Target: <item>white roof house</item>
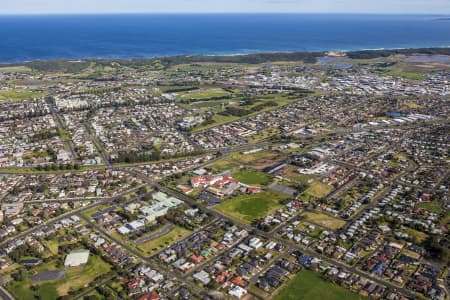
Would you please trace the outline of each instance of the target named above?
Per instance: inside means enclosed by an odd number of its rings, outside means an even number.
[[[229,293],[230,295],[239,299],[240,299],[246,295],[247,293],[247,291],[239,286],[235,286],[234,288],[229,291]]]

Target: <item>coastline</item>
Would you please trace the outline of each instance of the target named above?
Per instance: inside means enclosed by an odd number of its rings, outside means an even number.
[[[450,56],[450,45],[446,46],[407,48],[384,48],[372,49],[350,50],[351,51],[344,50],[308,51],[261,51],[245,53],[213,54],[188,54],[136,57],[117,56],[105,57],[84,57],[68,58],[40,59],[10,62],[6,61],[4,62],[0,61],[0,67],[16,66],[23,65],[41,63],[63,62],[72,64],[81,63],[89,61],[92,62],[113,61],[117,62],[138,61],[154,61],[158,60],[165,61],[185,61],[190,63],[201,62],[213,62],[232,63],[234,59],[243,60],[254,57],[268,58],[264,62],[270,61],[269,58],[280,59],[283,61],[289,61],[289,59],[282,59],[291,57],[292,61],[303,60],[296,58],[297,56],[317,58],[327,56],[327,53],[333,52],[342,53],[351,58],[354,55],[370,55],[376,57],[384,57],[396,54],[415,55],[446,55]],[[252,62],[246,62],[251,64]]]

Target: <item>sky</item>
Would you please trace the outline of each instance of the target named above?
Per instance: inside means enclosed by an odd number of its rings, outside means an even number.
[[[359,13],[388,14],[450,14],[450,0],[0,0],[0,14],[89,14],[102,13]]]

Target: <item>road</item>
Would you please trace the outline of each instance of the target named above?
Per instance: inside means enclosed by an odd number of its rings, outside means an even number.
[[[94,208],[103,204],[112,202],[119,198],[135,192],[141,187],[136,187],[125,192],[110,198],[103,198],[103,199],[81,208],[69,211],[57,217],[51,219],[41,224],[19,234],[6,239],[0,242],[0,247],[2,247],[13,241],[34,233],[46,227],[71,216],[76,215]]]
[[[112,201],[109,199],[102,199],[104,200],[89,205],[85,207],[65,213],[59,216],[47,221],[40,225],[33,227],[33,228],[23,232],[19,234],[6,239],[1,242],[0,243],[0,247],[3,247],[12,242],[19,239],[23,238],[29,235],[37,232],[46,227],[64,219],[85,211],[86,211],[97,206],[98,205]]]
[[[88,223],[92,228],[94,228],[110,240],[119,245],[133,255],[149,265],[150,267],[159,272],[165,276],[165,278],[174,278],[179,281],[188,286],[198,294],[199,294],[203,291],[194,284],[186,279],[180,276],[174,272],[170,271],[167,269],[163,269],[148,258],[144,256],[140,253],[134,249],[130,247],[121,241],[115,238],[101,227],[90,219],[85,216],[79,213],[78,216]]]
[[[102,200],[105,198],[103,197],[77,197],[73,198],[56,198],[41,200],[37,200],[25,201],[24,204],[33,204],[48,203],[59,202],[63,203],[66,202],[85,201],[95,201]]]
[[[15,299],[11,294],[10,295],[8,291],[1,286],[0,287],[0,298],[4,300],[15,300]]]
[[[109,159],[109,157],[105,150],[103,148],[100,141],[97,138],[92,132],[92,130],[88,122],[85,122],[84,124],[86,131],[89,136],[89,137],[94,144],[98,151],[102,157],[105,163],[108,168],[112,167],[112,165]]]
[[[57,109],[50,99],[47,99],[47,102],[51,110],[53,116],[56,121],[58,129],[63,130],[61,131],[66,131],[64,124],[61,118]],[[72,140],[68,139],[63,139],[63,137],[61,137],[62,140],[66,145],[72,157],[72,160],[76,162],[78,161],[77,156],[73,148],[72,144]]]
[[[152,181],[148,176],[136,171],[123,168],[119,168],[129,173],[143,179],[146,184],[142,186],[150,186],[155,188],[170,195],[178,198],[190,205],[202,206],[202,209],[217,219],[222,219],[230,221],[235,224],[268,240],[275,241],[284,245],[286,249],[285,252],[298,250],[305,254],[319,258],[348,272],[360,275],[369,279],[374,282],[400,292],[409,297],[414,298],[413,294],[407,290],[392,284],[370,274],[364,272],[354,267],[345,264],[332,258],[327,257],[308,249],[303,248],[296,244],[281,238],[276,235],[276,231],[266,232],[257,229],[249,225],[229,217],[219,212],[212,208],[204,207],[193,199],[177,191],[168,188],[157,182]],[[1,242],[0,246],[3,246],[10,242],[35,232],[46,226],[50,225],[70,216],[77,215],[110,240],[116,243],[141,260],[147,263],[153,268],[166,276],[166,278],[174,278],[190,287],[195,293],[199,294],[203,291],[189,280],[187,275],[181,276],[173,272],[162,267],[150,259],[153,257],[146,257],[134,249],[112,236],[100,226],[82,214],[84,212],[103,204],[112,202],[118,198],[135,191],[136,188],[111,198],[100,198],[94,203],[80,209],[74,210],[48,221],[41,225],[20,234],[7,240]],[[267,144],[263,142],[262,143],[250,144],[221,149],[216,149],[224,154],[220,159],[234,151],[243,151],[266,146]],[[89,126],[87,126],[88,133],[104,158],[107,167],[113,167],[104,151],[98,143],[97,139],[91,134]],[[365,211],[376,204],[390,189],[389,187],[377,196],[363,211]],[[7,294],[3,295],[0,288],[0,295],[6,299],[13,299]],[[393,185],[398,177],[390,181],[390,185]],[[205,163],[204,165],[211,164],[214,160]],[[356,166],[347,166],[353,169]],[[197,165],[195,168],[201,167]],[[253,280],[257,279],[254,276]]]
[[[296,244],[278,237],[274,232],[268,233],[257,229],[247,224],[231,218],[211,208],[202,208],[206,211],[216,217],[230,221],[237,225],[238,225],[250,232],[252,232],[269,240],[278,242],[293,250],[298,250],[304,253],[304,254],[316,257],[328,263],[336,266],[351,273],[365,277],[380,285],[389,287],[393,290],[396,290],[409,297],[413,298],[414,294],[405,289],[390,283],[357,269],[353,266],[349,266],[334,259],[322,255],[313,251],[300,247]],[[167,188],[157,183],[153,183],[155,187],[164,192],[180,199],[190,204],[194,204],[194,201],[189,197],[179,192]]]
[[[149,234],[143,236],[139,238],[134,241],[135,245],[139,245],[148,241],[154,239],[158,237],[166,234],[170,232],[174,227],[175,226],[171,223],[167,225],[163,227],[163,228]]]

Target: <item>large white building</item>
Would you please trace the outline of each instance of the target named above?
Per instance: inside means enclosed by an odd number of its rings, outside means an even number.
[[[89,254],[90,254],[89,250],[77,250],[72,252],[66,256],[65,263],[64,262],[65,267],[78,267],[87,263],[88,262]]]

